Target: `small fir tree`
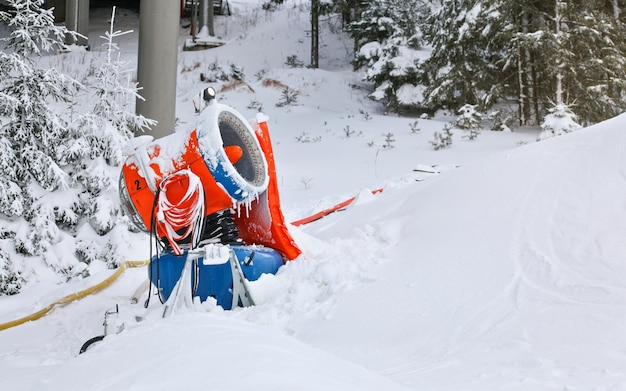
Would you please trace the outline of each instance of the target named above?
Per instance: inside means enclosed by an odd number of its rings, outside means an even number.
[[[296,105],[298,101],[299,93],[297,90],[289,88],[290,87],[286,87],[282,90],[281,95],[281,99],[274,105],[277,107],[281,107],[293,105]]]
[[[537,139],[539,141],[556,136],[572,132],[581,128],[581,127],[576,120],[576,115],[572,112],[568,106],[564,104],[556,105],[549,110],[549,114],[544,117],[544,121],[541,125],[542,130]]]
[[[467,131],[469,134],[465,136],[470,140],[475,140],[480,133],[482,117],[481,113],[478,112],[475,105],[465,104],[457,111],[458,115],[454,123],[457,128]]]
[[[441,134],[440,132],[434,132],[434,139],[430,143],[435,151],[440,149],[449,147],[452,143],[452,138],[453,134],[451,130],[451,127],[446,124],[443,129]]]

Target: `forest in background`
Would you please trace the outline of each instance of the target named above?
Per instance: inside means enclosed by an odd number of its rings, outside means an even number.
[[[355,43],[354,68],[365,73],[365,79],[374,85],[371,97],[384,103],[392,110],[401,113],[432,113],[441,109],[456,111],[466,105],[473,105],[477,111],[489,114],[495,128],[545,125],[548,116],[568,116],[584,127],[615,116],[626,110],[626,31],[624,27],[624,0],[572,0],[548,1],[526,0],[348,0],[312,1],[312,13],[333,11],[341,13],[347,29]],[[551,129],[556,134],[563,130]]]

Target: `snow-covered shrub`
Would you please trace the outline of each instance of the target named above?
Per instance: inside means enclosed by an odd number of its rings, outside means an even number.
[[[466,131],[470,134],[463,136],[471,140],[475,140],[480,133],[482,117],[482,114],[476,110],[476,105],[464,104],[457,112],[458,115],[454,123],[455,127]]]
[[[386,149],[390,149],[394,148],[394,147],[393,143],[396,141],[394,137],[394,134],[390,132],[387,133],[382,135],[385,137],[385,143],[382,147]]]
[[[307,132],[302,132],[301,134],[295,137],[296,141],[300,142],[301,143],[314,143],[319,142],[322,140],[321,136],[314,137],[310,136]]]
[[[281,99],[276,103],[276,107],[282,107],[290,105],[294,105],[297,103],[298,99],[299,93],[297,90],[287,87],[286,87],[282,90],[281,95]]]
[[[2,236],[0,236],[0,296],[18,294],[25,281],[22,272],[16,266],[8,252],[4,250],[3,245],[10,241]]]
[[[240,66],[233,63],[229,64],[230,69],[230,73],[229,75],[231,79],[239,80],[243,80],[245,79],[244,68]]]
[[[514,117],[511,112],[507,112],[502,109],[497,109],[490,112],[487,117],[492,123],[491,130],[496,131],[502,131],[509,132],[511,131],[511,127],[514,121]]]
[[[343,129],[344,135],[348,138],[356,133],[357,132],[348,125],[346,125]]]
[[[246,107],[250,109],[256,110],[257,112],[261,112],[263,111],[263,107],[262,103],[255,99],[255,100],[250,101],[250,102]]]
[[[451,127],[446,124],[442,130],[442,133],[438,132],[434,132],[434,140],[430,142],[434,150],[438,150],[444,148],[446,148],[452,144],[452,138],[453,134],[451,130]]]
[[[263,9],[267,11],[274,11],[278,5],[282,4],[285,1],[283,0],[267,0],[262,3],[262,9]]]
[[[568,106],[564,104],[559,104],[549,109],[549,114],[544,117],[544,121],[541,125],[542,132],[538,135],[538,141],[548,138],[572,132],[581,128],[581,126],[576,122],[577,118],[576,114],[572,112]]]
[[[215,61],[208,65],[206,73],[202,73],[200,77],[202,81],[207,82],[214,83],[219,81],[223,82],[227,82],[233,80],[245,80],[244,70],[242,67],[237,65],[233,63],[230,63],[226,66]]]
[[[300,68],[304,67],[304,63],[302,60],[298,59],[297,55],[291,55],[287,57],[285,64],[286,65],[291,68]]]
[[[89,87],[97,99],[92,111],[96,126],[102,128],[105,122],[110,122],[115,129],[115,133],[119,133],[123,140],[114,140],[118,137],[112,134],[103,137],[99,134],[96,136],[111,148],[101,148],[102,150],[114,150],[117,156],[106,156],[113,159],[110,163],[116,165],[120,163],[119,144],[132,136],[135,132],[148,129],[156,124],[155,120],[148,119],[141,115],[135,114],[134,105],[137,98],[141,98],[138,92],[138,84],[132,80],[132,69],[129,61],[121,61],[119,50],[115,39],[132,31],[123,32],[114,30],[115,14],[114,6],[110,23],[110,30],[100,37],[104,40],[103,46],[106,54],[106,61],[94,70],[94,83]],[[92,148],[97,146],[92,143]],[[99,129],[101,134],[103,129]]]

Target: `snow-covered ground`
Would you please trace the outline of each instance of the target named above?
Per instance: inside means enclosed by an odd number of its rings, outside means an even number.
[[[180,128],[192,128],[195,119],[190,98],[207,85],[199,79],[211,63],[242,66],[247,84],[218,94],[218,99],[252,118],[256,111],[247,107],[255,100],[269,117],[283,210],[287,221],[294,221],[356,195],[358,199],[344,211],[290,231],[307,258],[286,264],[278,273],[251,283],[257,306],[225,312],[209,302],[162,320],[157,299],[147,309],[130,303],[130,296],[146,277],[146,269],[131,269],[104,291],[59,308],[39,320],[0,332],[0,379],[5,390],[435,390],[626,390],[626,239],[626,115],[574,133],[536,143],[537,130],[502,132],[484,131],[472,142],[455,129],[453,146],[436,152],[429,143],[451,118],[418,119],[419,132],[410,129],[416,118],[398,118],[366,99],[358,76],[350,72],[350,47],[336,33],[339,21],[323,25],[321,70],[286,67],[287,55],[307,61],[309,21],[305,2],[289,1],[276,13],[262,11],[257,0],[231,2],[234,16],[217,18],[216,31],[228,44],[208,51],[181,52],[177,114]],[[43,277],[16,296],[0,297],[0,324],[34,312],[61,297],[106,279],[113,271],[101,271],[84,280],[56,286]],[[103,313],[118,304],[125,331],[108,337],[84,354],[77,354],[84,341],[103,332]],[[264,86],[255,74],[299,90],[298,104],[277,108],[282,89]],[[107,9],[92,14],[92,47],[105,30]],[[118,29],[137,28],[134,12],[118,10]],[[136,50],[136,33],[123,38],[122,54],[131,61]],[[63,59],[45,58],[70,68],[81,65],[82,53],[71,53]],[[147,237],[143,243],[133,243],[137,259],[148,257]],[[423,166],[436,166],[438,175],[414,171]],[[181,47],[188,34],[181,28]],[[375,196],[370,190],[384,188]]]

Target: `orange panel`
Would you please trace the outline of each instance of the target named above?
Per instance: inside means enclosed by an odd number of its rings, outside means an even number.
[[[302,253],[288,231],[280,206],[275,164],[273,156],[273,150],[268,128],[266,122],[260,122],[259,127],[255,133],[268,164],[269,184],[267,190],[259,195],[258,199],[252,202],[249,211],[242,211],[235,219],[240,232],[240,237],[248,244],[258,244],[275,249],[287,260],[294,260]]]

